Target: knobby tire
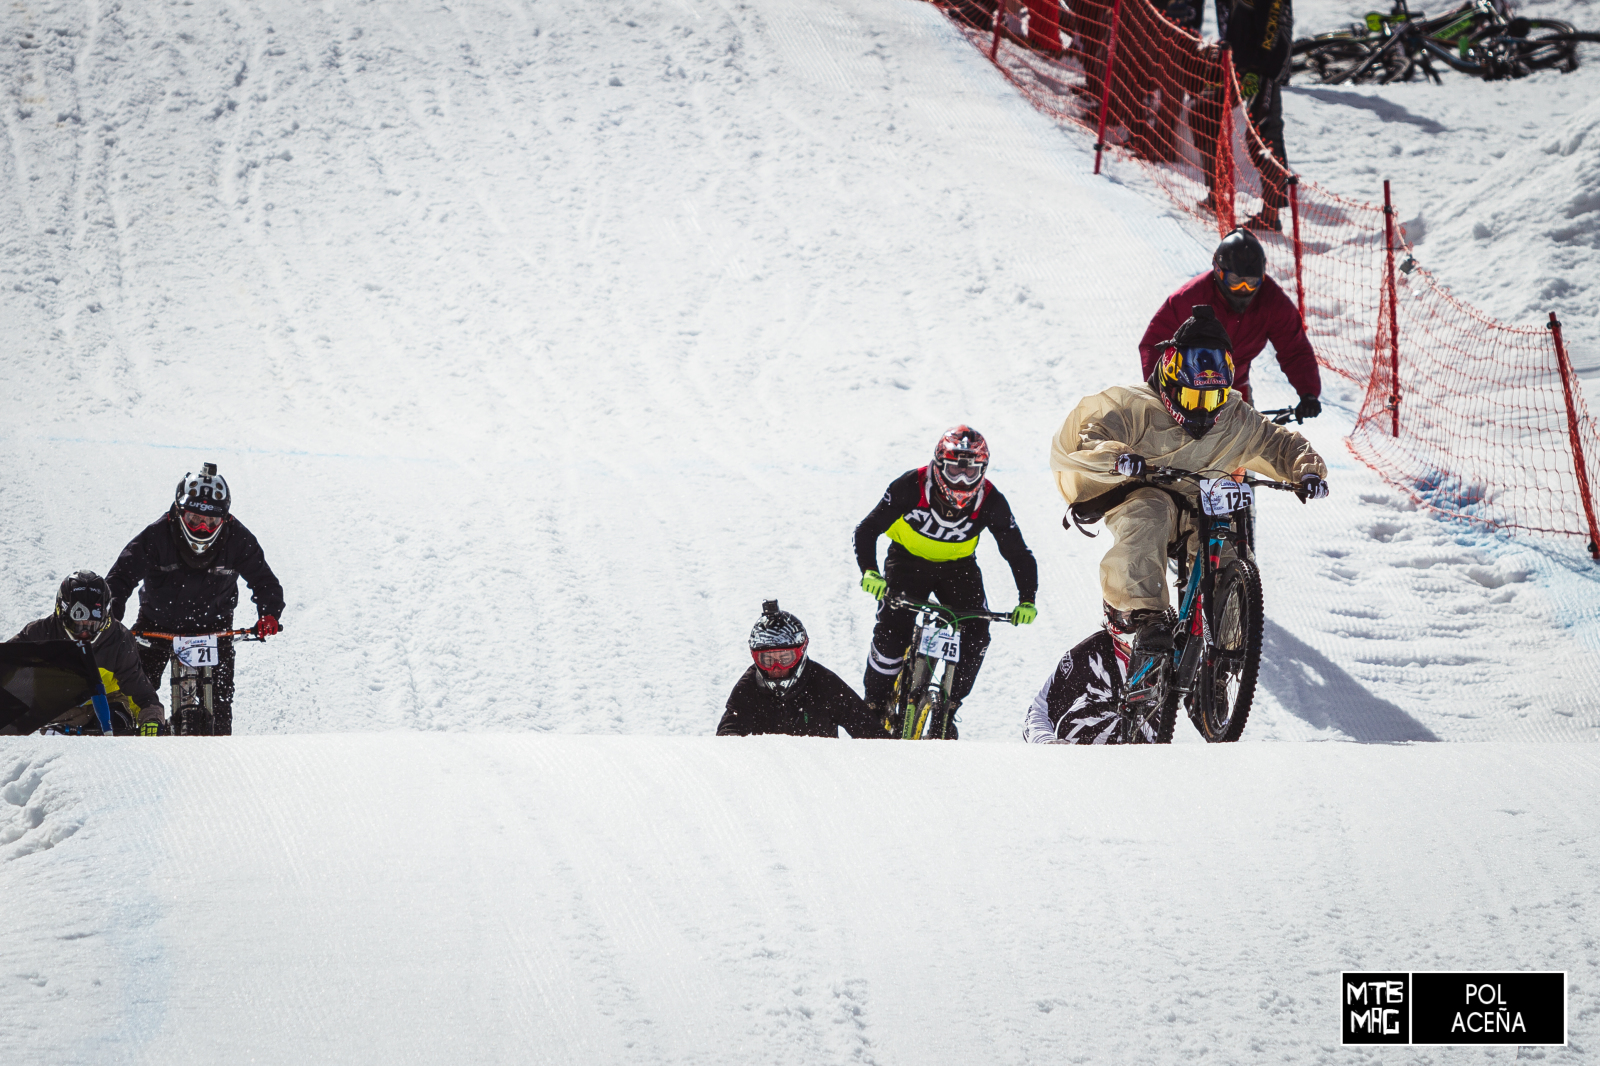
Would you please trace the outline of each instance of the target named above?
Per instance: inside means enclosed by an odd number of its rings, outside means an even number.
[[[1217,581],[1210,620],[1211,638],[1206,647],[1194,690],[1194,722],[1204,739],[1213,743],[1238,741],[1247,723],[1258,678],[1263,631],[1263,598],[1259,573],[1251,562],[1241,559],[1229,564]]]

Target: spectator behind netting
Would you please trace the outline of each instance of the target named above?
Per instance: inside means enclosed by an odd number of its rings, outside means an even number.
[[[1293,31],[1292,0],[1234,0],[1225,23],[1219,20],[1223,37],[1229,44],[1247,114],[1257,133],[1285,174],[1288,170],[1283,123],[1282,89],[1290,74],[1289,57]],[[1287,202],[1286,190],[1274,167],[1268,163],[1255,139],[1246,138],[1252,160],[1261,174],[1263,209],[1244,223],[1247,228],[1282,232],[1279,211]]]

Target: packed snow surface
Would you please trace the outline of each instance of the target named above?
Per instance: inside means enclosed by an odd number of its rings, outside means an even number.
[[[1123,752],[1023,747],[1022,712],[1063,651],[1098,624],[1100,541],[1062,532],[1047,444],[1078,397],[1137,376],[1135,342],[1160,299],[1208,264],[1209,241],[1129,180],[1093,176],[1087,138],[1038,116],[931,6],[906,0],[538,0],[452,4],[21,1],[0,20],[0,361],[0,630],[46,613],[63,574],[108,567],[189,470],[216,461],[287,591],[283,635],[239,650],[238,732],[231,740],[108,742],[27,738],[0,743],[0,1061],[32,1063],[132,1061],[969,1062],[1315,1061],[1336,1056],[1335,980],[1345,967],[1567,969],[1572,1041],[1549,1060],[1582,1062],[1597,1039],[1594,810],[1599,573],[1578,543],[1504,539],[1418,513],[1342,446],[1360,395],[1329,375],[1324,416],[1303,429],[1332,466],[1333,498],[1305,507],[1273,493],[1258,514],[1268,619],[1261,690],[1242,746]],[[1037,624],[999,628],[961,726],[968,743],[933,747],[707,738],[746,659],[744,634],[771,596],[806,621],[814,657],[853,681],[865,660],[873,605],[857,588],[850,532],[896,474],[925,462],[939,431],[961,421],[978,427],[1042,571]],[[1561,215],[1596,156],[1585,70],[1427,93],[1435,102],[1548,88],[1553,109],[1466,128],[1438,117],[1397,130],[1434,157],[1418,256],[1497,314],[1535,316],[1546,274],[1593,299],[1581,232],[1554,258],[1524,229],[1498,223],[1468,252],[1457,231],[1494,178],[1483,152],[1522,153],[1565,182],[1560,204],[1511,187],[1497,210]],[[1355,98],[1291,94],[1290,160],[1331,187],[1385,143],[1366,134],[1394,99],[1352,88]],[[1008,570],[988,543],[980,552],[992,607],[1016,602]],[[1264,406],[1294,401],[1269,359],[1252,374]],[[1544,271],[1479,269],[1488,254]]]

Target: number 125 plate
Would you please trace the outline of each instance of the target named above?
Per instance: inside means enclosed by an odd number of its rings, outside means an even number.
[[[1226,515],[1250,506],[1253,502],[1253,490],[1250,485],[1227,478],[1205,479],[1199,482],[1202,507],[1205,513],[1211,515]]]

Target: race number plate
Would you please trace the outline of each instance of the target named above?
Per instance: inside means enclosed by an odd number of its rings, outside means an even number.
[[[929,629],[924,631],[919,647],[919,654],[932,656],[951,662],[959,662],[959,633],[937,629]]]
[[[218,639],[214,634],[205,636],[175,637],[173,643],[174,654],[186,665],[197,668],[215,666],[218,662]]]
[[[1199,482],[1202,506],[1205,513],[1209,515],[1226,515],[1250,506],[1253,502],[1253,490],[1250,485],[1227,478],[1204,479]]]

